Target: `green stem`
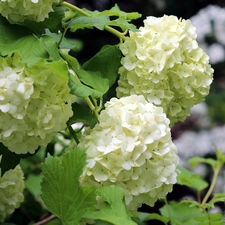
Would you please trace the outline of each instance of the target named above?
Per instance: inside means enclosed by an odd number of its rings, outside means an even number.
[[[104,29],[109,32],[116,36],[120,39],[124,40],[127,38],[123,35],[127,32],[123,33],[122,33],[117,30],[113,28],[108,25],[105,25]]]
[[[204,206],[206,202],[207,202],[209,198],[212,193],[215,186],[218,175],[220,171],[221,167],[217,167],[219,168],[215,168],[214,171],[213,177],[210,187],[207,192],[201,204]]]
[[[125,35],[127,32],[128,31],[124,32],[120,32],[117,30],[108,25],[105,25],[104,29],[109,32],[116,36],[120,39],[124,40],[126,39]],[[91,17],[91,15],[78,7],[67,2],[64,2],[61,4],[68,8],[81,14],[85,16]]]
[[[77,136],[75,131],[73,130],[72,126],[68,126],[69,131],[72,136],[74,139],[77,145],[78,144],[80,143],[80,142]]]
[[[88,13],[76,6],[64,1],[62,4],[63,5],[68,8],[81,14],[86,16],[90,16],[90,14]]]
[[[60,46],[65,35],[67,31],[67,29],[64,29],[64,30],[58,43],[57,42],[58,48]]]
[[[91,97],[88,97],[84,98],[89,107],[92,111],[97,119],[97,121],[99,116],[97,108],[94,106],[90,98]]]

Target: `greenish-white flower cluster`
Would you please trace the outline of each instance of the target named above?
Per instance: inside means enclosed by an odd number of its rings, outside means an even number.
[[[24,186],[23,173],[19,165],[14,169],[12,169],[6,172],[3,176],[0,176],[0,222],[3,222],[8,215],[12,214],[15,209],[19,207],[24,198],[23,193]],[[1,156],[0,159],[1,161]],[[1,171],[0,174],[1,175]]]
[[[0,142],[1,142],[12,151],[18,154],[24,154],[28,152],[33,153],[40,146],[46,146],[51,140],[53,133],[66,128],[66,122],[72,115],[70,90],[68,86],[68,78],[63,76],[59,76],[54,73],[54,71],[39,64],[31,68],[27,68],[26,65],[21,62],[21,58],[17,53],[12,57],[0,57]]]
[[[150,102],[154,103],[155,105],[163,107],[164,111],[171,122],[171,126],[178,121],[183,121],[190,112],[190,108],[196,104],[202,102],[204,98],[209,92],[210,85],[212,81],[213,70],[209,64],[209,58],[205,52],[199,47],[196,41],[196,36],[195,29],[189,20],[179,19],[174,16],[165,16],[157,18],[151,16],[144,20],[144,26],[140,28],[138,32],[130,32],[130,36],[119,46],[124,56],[121,61],[122,66],[119,70],[120,76],[117,92],[118,97],[128,96],[133,94],[142,95]]]
[[[177,173],[176,168],[178,161],[177,150],[171,139],[171,135],[169,125],[169,121],[161,107],[157,107],[152,104],[147,102],[143,96],[132,95],[127,97],[123,97],[119,99],[113,98],[105,104],[105,109],[100,113],[99,122],[93,129],[87,130],[79,146],[87,149],[87,164],[81,179],[82,185],[90,185],[97,186],[101,185],[106,186],[112,184],[121,186],[125,191],[125,197],[126,203],[131,211],[135,210],[144,203],[153,206],[158,199],[165,196],[172,190],[172,186],[176,183],[176,179]]]
[[[22,22],[26,20],[34,21],[38,22],[43,21],[47,18],[49,13],[53,10],[52,5],[60,2],[60,0],[0,0],[0,14],[5,17],[15,22]]]

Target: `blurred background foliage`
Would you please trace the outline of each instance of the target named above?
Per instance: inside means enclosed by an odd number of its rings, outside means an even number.
[[[121,10],[128,12],[138,12],[142,14],[142,18],[135,21],[134,22],[137,27],[141,26],[146,16],[152,16],[175,15],[182,18],[187,19],[199,14],[200,10],[203,10],[212,5],[221,8],[225,7],[225,0],[135,0],[88,0],[76,1],[70,0],[69,2],[78,6],[78,7],[101,11],[112,7],[117,3]],[[16,224],[21,225],[32,224],[41,225],[38,222],[50,216],[50,214],[45,208],[40,198],[41,190],[40,184],[41,178],[41,165],[47,154],[56,154],[54,143],[59,141],[58,137],[55,137],[52,143],[45,149],[41,149],[37,154],[22,161],[21,165],[25,175],[26,184],[25,195],[25,199],[20,208],[15,211],[8,219],[5,224]],[[206,99],[210,123],[207,127],[207,129],[217,126],[223,126],[225,122],[225,54],[211,64],[214,69],[214,81],[209,95]],[[97,53],[104,44],[117,44],[119,39],[104,31],[100,31],[96,29],[84,30],[80,30],[75,33],[67,33],[68,38],[79,40],[78,41],[77,49],[71,50],[71,54],[76,57],[81,64]],[[225,51],[225,18],[223,24],[224,32],[220,32],[223,37],[218,38],[224,39],[224,43],[220,43],[213,28],[215,21],[211,18],[207,19],[207,15],[211,13],[206,11],[206,18],[201,21],[203,27],[209,23],[212,25],[211,30],[207,32],[201,41],[204,47],[219,43],[221,48],[217,48],[219,52]],[[198,124],[196,118],[192,119],[190,116],[185,122],[177,124],[173,129],[173,137],[178,138],[184,132],[188,130],[197,130],[201,129]],[[194,196],[193,190],[175,185],[172,193],[168,195],[168,200],[176,199],[178,200],[187,195]],[[164,203],[159,201],[153,208],[143,206],[140,211],[147,212],[158,212],[158,210]],[[55,225],[61,224],[59,220],[55,219],[44,224]],[[219,54],[215,49],[210,58]],[[205,177],[210,177],[210,171],[206,170]],[[152,221],[151,224],[157,225],[163,223]],[[110,98],[116,93],[112,92]]]

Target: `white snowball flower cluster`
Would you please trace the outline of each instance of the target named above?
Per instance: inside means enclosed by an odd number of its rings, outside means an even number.
[[[0,0],[0,14],[5,17],[15,22],[22,22],[26,20],[34,21],[39,22],[44,21],[46,17],[47,18],[49,13],[53,10],[52,5],[60,2],[60,0]]]
[[[183,121],[190,112],[190,108],[194,105],[201,102],[208,93],[212,78],[213,70],[209,64],[209,58],[205,52],[199,47],[196,41],[196,36],[195,29],[192,25],[189,20],[179,19],[174,16],[165,16],[160,18],[148,17],[144,22],[144,27],[140,27],[139,32],[130,32],[130,36],[119,46],[124,56],[121,61],[122,67],[119,69],[120,77],[117,90],[117,96],[121,97],[133,94],[142,95],[150,102],[162,107],[167,116],[171,121],[171,126],[178,121]]]
[[[125,199],[129,210],[134,211],[144,203],[153,206],[158,199],[167,195],[172,190],[172,186],[176,183],[176,178],[177,174],[176,167],[178,163],[177,149],[171,140],[171,135],[169,126],[169,122],[161,107],[157,107],[145,100],[143,96],[131,95],[133,96],[124,97],[119,99],[113,98],[105,104],[105,108],[101,113],[99,117],[99,122],[93,129],[86,132],[79,146],[87,149],[87,164],[80,180],[83,185],[104,186],[112,184],[121,186],[125,191]]]
[[[23,193],[24,186],[23,173],[19,165],[14,169],[12,169],[8,171],[2,176],[0,176],[0,218],[0,222],[3,222],[8,215],[12,214],[15,209],[19,207],[20,203],[22,202],[24,198]],[[0,171],[0,175],[1,175],[1,169]],[[1,156],[0,159],[1,161]]]
[[[25,64],[21,63],[20,55],[16,54],[12,57],[0,57],[0,141],[13,152],[20,154],[24,154],[28,152],[33,153],[40,146],[46,146],[51,140],[53,133],[66,128],[66,122],[72,115],[70,90],[68,86],[68,78],[58,76],[51,70],[38,65],[28,69]]]

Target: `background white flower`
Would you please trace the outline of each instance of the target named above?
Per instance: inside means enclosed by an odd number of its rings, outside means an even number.
[[[51,70],[38,65],[28,69],[25,64],[21,63],[20,55],[16,54],[12,57],[1,57],[0,60],[0,137],[0,142],[1,142],[12,151],[18,154],[24,154],[28,152],[33,153],[40,146],[46,146],[51,140],[53,133],[65,129],[67,120],[72,116],[71,101],[72,97],[68,85],[68,79],[62,76],[58,76]]]
[[[190,19],[192,23],[196,28],[197,37],[197,41],[198,41],[200,46],[206,51],[210,58],[210,63],[214,64],[215,63],[223,62],[225,59],[225,40],[224,36],[225,30],[225,8],[222,8],[216,5],[208,5],[208,6],[202,9],[195,15],[190,18]]]
[[[169,126],[169,122],[161,107],[157,107],[145,100],[143,96],[132,95],[128,97],[124,97],[120,99],[113,98],[105,104],[105,108],[101,113],[99,117],[99,123],[91,130],[87,130],[79,146],[87,149],[87,164],[81,179],[82,185],[105,186],[112,184],[121,186],[125,191],[125,197],[126,203],[131,211],[135,210],[144,203],[153,206],[157,199],[164,197],[172,190],[172,186],[176,183],[176,177],[177,175],[176,166],[178,162],[177,150],[171,139],[171,135]]]
[[[24,184],[24,180],[23,173],[19,165],[14,169],[12,169],[6,172],[3,176],[0,176],[0,222],[3,222],[8,215],[12,214],[15,209],[19,207],[24,198],[23,194]],[[0,159],[1,161],[1,156]],[[1,175],[1,171],[0,174]]]
[[[205,52],[199,47],[196,41],[196,36],[195,29],[192,25],[189,20],[179,19],[174,16],[164,16],[159,18],[149,16],[144,22],[144,26],[139,29],[139,32],[130,32],[130,36],[119,46],[124,56],[121,61],[122,66],[119,70],[120,78],[118,82],[117,95],[119,97],[127,96],[133,94],[143,95],[149,101],[163,108],[167,116],[171,121],[171,126],[178,121],[183,121],[190,112],[190,108],[204,100],[204,97],[208,94],[210,85],[212,81],[212,76],[213,70],[209,64],[209,59]]]
[[[53,12],[53,7],[52,9],[53,4],[58,3],[61,1],[59,0],[0,0],[0,14],[5,17],[15,22],[22,22],[26,20],[36,21],[37,22],[44,21],[44,19],[48,17],[48,15],[52,10]]]

